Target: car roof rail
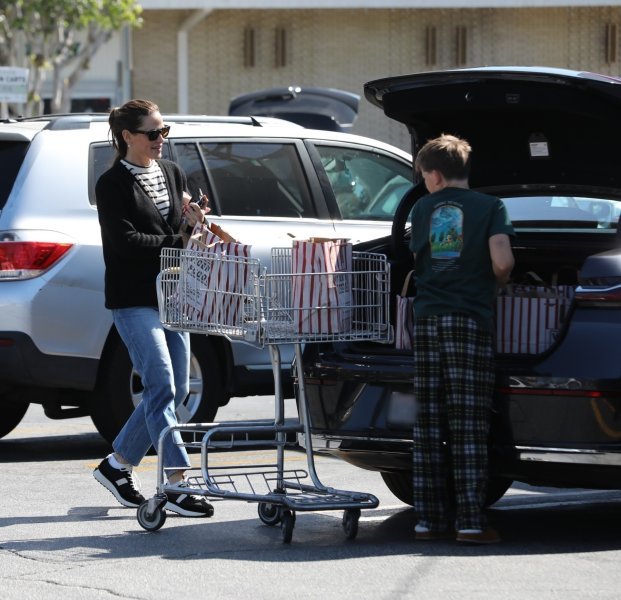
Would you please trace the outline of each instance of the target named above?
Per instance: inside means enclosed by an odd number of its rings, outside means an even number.
[[[220,116],[198,115],[182,115],[172,114],[174,115],[165,114],[163,116],[164,120],[176,123],[211,123],[234,124],[244,124],[256,127],[261,127],[263,126],[260,120],[253,116],[244,117],[234,116]]]
[[[93,122],[107,122],[109,114],[105,113],[90,113],[86,114],[75,114],[53,115],[44,115],[40,118],[44,121],[47,116],[50,122],[46,125],[45,129],[54,130],[88,129]]]
[[[20,117],[1,121],[5,122],[47,122],[45,129],[54,130],[67,130],[88,128],[92,122],[108,122],[109,113],[70,113],[68,114],[49,114],[30,117]],[[164,121],[175,123],[202,123],[235,124],[249,125],[255,127],[263,127],[262,120],[275,120],[257,118],[253,116],[218,116],[187,114],[163,114]]]
[[[103,122],[107,121],[109,115],[106,113],[72,113],[68,114],[48,114],[29,117],[19,116],[15,118],[4,119],[0,122],[5,123],[45,122],[46,124],[43,129],[59,130],[88,128],[91,122]]]

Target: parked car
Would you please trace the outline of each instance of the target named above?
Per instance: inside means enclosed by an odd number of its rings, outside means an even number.
[[[239,116],[264,116],[275,117],[288,120],[308,128],[320,129],[350,133],[358,114],[360,96],[350,92],[329,88],[321,88],[292,86],[286,88],[280,87],[259,90],[237,96],[231,99],[229,107],[229,114]]]
[[[490,447],[489,504],[501,497],[513,481],[560,487],[621,488],[621,259],[619,219],[621,208],[621,78],[556,69],[491,67],[415,74],[372,81],[365,85],[366,98],[411,130],[413,149],[443,132],[465,137],[474,148],[470,187],[503,198],[517,231],[512,243],[516,261],[509,290],[520,294],[518,284],[527,285],[533,301],[559,319],[555,325],[537,322],[533,315],[514,325],[519,333],[534,327],[543,345],[502,345],[501,330],[512,322],[499,310],[497,316],[497,373]],[[413,362],[411,352],[380,344],[308,344],[303,358],[315,450],[331,453],[355,465],[380,472],[389,489],[402,501],[412,504],[412,429],[416,407],[412,384]],[[387,254],[392,268],[392,298],[400,290],[405,273],[412,265],[407,224],[413,203],[427,192],[421,182],[415,181],[396,211],[392,235],[358,245],[358,249]],[[555,308],[562,297],[566,308],[565,315]]]
[[[44,116],[0,122],[0,411],[0,438],[18,425],[30,403],[42,404],[49,418],[91,415],[99,432],[111,441],[141,396],[140,381],[104,307],[102,251],[94,189],[98,177],[110,165],[113,157],[106,115]],[[345,237],[363,241],[390,231],[392,214],[380,221],[363,218],[366,203],[392,181],[410,178],[411,157],[403,151],[371,139],[346,134],[308,129],[286,121],[259,117],[164,116],[173,125],[164,147],[164,157],[177,161],[188,175],[189,190],[195,198],[200,188],[210,196],[211,219],[235,237],[251,245],[254,258],[267,259],[271,246],[291,246],[291,236],[303,238],[310,236]],[[274,383],[269,353],[263,349],[213,336],[192,336],[191,394],[179,411],[181,421],[210,421],[230,397],[270,393]],[[283,380],[292,395],[289,364],[293,357],[293,348],[282,347]]]

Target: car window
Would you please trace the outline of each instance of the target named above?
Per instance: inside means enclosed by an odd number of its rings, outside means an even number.
[[[210,190],[207,181],[204,164],[201,158],[198,142],[174,142],[175,154],[175,159],[184,171],[186,175],[188,184],[188,191],[194,199],[198,199],[200,190],[209,194]]]
[[[315,144],[321,159],[322,164],[333,191],[342,219],[348,220],[359,219],[369,220],[392,221],[399,202],[405,193],[412,185],[412,170],[410,165],[380,153],[356,148]]]
[[[95,187],[97,181],[102,174],[112,166],[115,156],[115,152],[112,146],[108,143],[101,143],[97,144],[92,144],[90,148],[89,167],[89,200],[92,206],[96,206]]]
[[[518,227],[529,227],[581,229],[612,229],[616,228],[621,212],[621,201],[607,198],[571,196],[546,195],[545,196],[509,197],[503,200],[513,224]]]
[[[96,206],[95,186],[98,179],[102,174],[112,166],[116,153],[112,145],[108,142],[92,143],[89,150],[89,163],[88,186],[89,201],[91,205]],[[167,142],[165,144],[162,153],[163,158],[170,159],[170,148]]]
[[[0,142],[0,210],[4,207],[12,188],[29,146],[27,142],[9,140]]]
[[[297,149],[294,144],[288,144],[277,142],[221,142],[200,142],[200,150],[207,165],[218,212],[223,215],[285,217],[315,217],[307,182]]]

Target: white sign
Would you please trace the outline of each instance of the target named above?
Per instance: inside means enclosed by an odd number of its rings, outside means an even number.
[[[28,74],[29,70],[27,68],[9,67],[0,67],[0,102],[10,102],[23,103],[27,101],[28,85]]]
[[[548,143],[544,141],[537,142],[529,142],[530,150],[530,156],[534,158],[546,157],[550,156],[548,147]]]

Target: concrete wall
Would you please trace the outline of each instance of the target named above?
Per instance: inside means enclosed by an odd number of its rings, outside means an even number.
[[[605,59],[605,25],[610,22],[621,26],[621,8],[616,7],[548,8],[294,10],[215,10],[190,32],[189,80],[190,84],[190,113],[226,114],[230,97],[261,88],[292,85],[336,87],[362,95],[364,83],[375,78],[426,70],[485,65],[543,65],[619,75],[621,70],[619,59],[609,64]],[[134,95],[151,98],[165,111],[177,111],[177,28],[192,13],[182,10],[150,10],[145,12],[144,26],[133,33]],[[360,114],[354,132],[384,140],[407,149],[409,142],[405,129],[384,117],[383,113],[362,99]],[[244,66],[243,40],[245,27],[254,27],[256,39],[255,67]],[[283,27],[287,33],[286,65],[274,66],[276,27]],[[428,64],[425,49],[427,27],[436,28],[436,62]],[[457,28],[462,28],[467,38],[465,62],[457,63]]]

